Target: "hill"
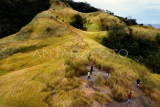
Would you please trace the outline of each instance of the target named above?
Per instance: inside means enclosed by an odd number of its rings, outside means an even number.
[[[54,106],[52,107],[91,106],[96,102],[100,105],[113,102],[111,100],[122,102],[126,101],[128,97],[128,93],[132,91],[134,99],[140,95],[135,89],[133,84],[135,83],[138,78],[142,81],[141,89],[145,95],[158,105],[159,105],[160,85],[160,75],[158,74],[151,73],[149,69],[126,57],[120,55],[107,48],[101,44],[102,39],[107,36],[106,31],[102,31],[103,26],[111,26],[117,23],[121,25],[125,25],[125,23],[116,17],[101,11],[90,13],[82,13],[74,10],[62,2],[58,2],[54,0],[50,0],[51,8],[36,15],[32,21],[18,32],[17,33],[4,38],[0,39],[0,99],[0,105],[3,107],[47,107]],[[105,80],[101,79],[101,76],[97,76],[96,82],[103,83],[97,87],[95,81],[94,88],[101,90],[110,89],[110,93],[113,95],[113,99],[106,94],[105,91],[96,91],[87,90],[83,85],[89,83],[76,77],[86,75],[88,71],[86,67],[90,65],[91,62],[97,69],[100,63],[104,72],[110,71],[109,79]],[[83,27],[86,27],[86,31],[78,29],[69,24],[76,21],[76,15],[80,15],[84,21]],[[138,27],[134,26],[132,28],[136,31]],[[139,28],[143,30],[146,28]],[[143,101],[144,105],[146,105]]]

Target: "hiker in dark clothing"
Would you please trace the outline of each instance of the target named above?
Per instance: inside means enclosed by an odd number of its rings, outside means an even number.
[[[93,74],[91,68],[90,71],[90,75],[92,75]]]
[[[129,103],[130,102],[131,104],[131,93],[132,95],[131,91],[129,95],[128,94],[128,99],[127,103]]]
[[[139,87],[140,80],[138,78],[137,83],[137,87]]]
[[[93,71],[93,65],[91,65],[91,71]]]
[[[101,65],[99,63],[99,72],[101,69]]]

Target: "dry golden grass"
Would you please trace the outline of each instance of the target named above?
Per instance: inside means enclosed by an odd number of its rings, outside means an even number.
[[[134,26],[130,27],[133,29],[133,34],[138,38],[143,38],[148,39],[155,40],[155,35],[156,37],[157,33],[160,33],[160,31],[157,29],[150,27],[147,28],[141,27],[137,25],[138,26]]]
[[[105,85],[105,81],[102,77],[101,74],[98,74],[96,78],[95,85],[95,86],[104,87]]]
[[[147,85],[144,85],[139,88],[149,97],[156,102],[160,104],[160,96],[159,98],[160,94],[160,91],[152,88],[151,87]]]
[[[94,99],[102,105],[103,104],[107,102],[110,102],[111,104],[112,100],[105,94],[101,93],[94,93],[93,95]]]
[[[64,6],[60,6],[55,4],[55,0],[51,0],[51,4],[52,4],[50,9],[39,14],[27,25],[18,33],[7,37],[0,40],[0,46],[1,50],[13,47],[29,47],[33,45],[38,46],[47,45],[44,47],[29,51],[16,53],[11,56],[10,55],[3,59],[0,59],[0,80],[0,105],[3,107],[48,107],[48,105],[52,105],[54,107],[66,107],[91,106],[95,97],[100,103],[104,103],[106,101],[110,101],[106,95],[102,94],[95,94],[94,98],[91,96],[86,94],[83,90],[79,89],[81,82],[76,78],[66,79],[66,68],[71,65],[65,63],[71,63],[74,69],[70,69],[68,75],[72,77],[75,75],[75,72],[79,72],[83,70],[89,63],[87,59],[88,55],[92,55],[91,59],[94,65],[102,64],[102,69],[106,71],[109,70],[110,74],[107,83],[111,89],[115,99],[119,101],[123,101],[127,98],[128,92],[132,91],[136,97],[136,93],[133,88],[133,82],[139,78],[144,83],[155,88],[159,89],[159,75],[150,73],[146,67],[140,65],[128,58],[121,57],[115,53],[113,58],[113,52],[109,49],[101,45],[100,43],[103,37],[106,36],[106,31],[100,31],[100,27],[101,23],[100,18],[104,19],[104,23],[108,25],[113,25],[113,19],[119,23],[119,19],[104,12],[97,12],[84,14],[71,9],[71,8]],[[67,24],[72,21],[74,14],[79,14],[91,21],[92,24],[84,24],[89,31],[83,31],[75,28]],[[104,58],[100,57],[99,52],[103,49],[107,50],[108,52],[104,51],[100,54],[104,56],[109,52],[108,57]],[[43,50],[47,51],[49,55],[52,48],[51,58],[46,52],[43,58]],[[75,50],[73,55],[70,50],[75,49],[78,43],[78,52]],[[36,51],[37,50],[41,56],[41,58],[37,53],[33,58],[33,56]],[[160,93],[157,89],[152,96],[156,96],[156,93]],[[158,97],[154,97],[154,101],[159,101]],[[69,53],[63,55],[65,50]],[[56,19],[50,19],[51,16]],[[48,26],[51,29],[47,31]],[[58,55],[57,53],[55,50],[58,50]],[[93,56],[91,52],[94,52]],[[76,59],[76,54],[78,56]]]

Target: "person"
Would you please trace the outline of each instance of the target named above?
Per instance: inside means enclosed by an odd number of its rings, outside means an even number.
[[[106,76],[106,80],[108,78],[109,74],[107,71]]]
[[[99,63],[99,72],[101,69],[101,65]]]
[[[93,71],[93,65],[91,65],[91,71]]]
[[[131,104],[131,93],[132,95],[131,91],[129,95],[128,94],[128,99],[127,103],[129,103],[130,102]]]
[[[90,75],[92,75],[93,74],[91,68],[90,71]]]
[[[140,80],[138,78],[137,83],[137,87],[139,87]]]
[[[90,79],[90,71],[88,71],[88,78],[86,79]]]

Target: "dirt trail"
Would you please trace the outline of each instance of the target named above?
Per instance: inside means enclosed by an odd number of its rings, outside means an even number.
[[[101,74],[104,79],[105,79],[106,73],[103,72],[98,70],[98,69],[94,67],[93,72],[93,73],[94,74],[90,75],[90,79],[87,79],[88,75],[78,77],[79,79],[86,80],[92,82],[94,82],[96,80],[96,76],[99,74]],[[89,66],[85,67],[89,70],[90,70],[91,66]]]
[[[89,81],[88,85],[86,82],[86,85],[85,83],[83,87],[85,91],[89,91],[86,93],[102,92],[107,94],[113,102],[114,103],[107,103],[103,105],[100,105],[98,102],[94,101],[92,107],[146,107],[143,105],[146,105],[148,107],[153,107],[154,105],[150,99],[146,97],[141,93],[140,89],[136,87],[136,83],[133,83],[133,86],[135,90],[139,95],[139,97],[133,98],[131,99],[131,103],[127,104],[126,105],[127,100],[124,102],[120,103],[114,100],[112,95],[111,93],[111,89],[107,86],[103,89],[96,89],[98,88],[94,87],[94,83],[96,79],[96,76],[99,74],[101,74],[104,79],[106,79],[106,73],[105,73],[101,71],[101,72],[96,68],[94,67],[93,71],[93,75],[90,75],[90,79],[87,79],[87,75],[78,77],[80,79],[87,81]],[[89,66],[85,67],[89,70],[90,70],[91,66]]]
[[[150,107],[151,107],[155,106],[150,99],[146,97],[141,93],[140,89],[136,87],[136,83],[134,83],[133,86],[135,90],[139,95],[139,97],[133,98],[131,99],[131,103],[127,104],[125,103],[128,101],[120,103],[114,100],[113,99],[113,103],[107,104],[106,103],[106,107],[145,107],[144,105],[146,105],[146,107]]]

